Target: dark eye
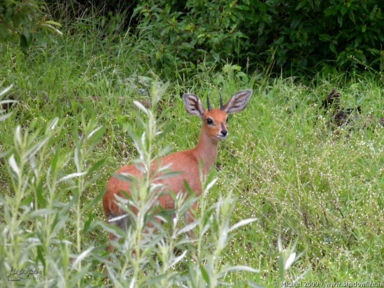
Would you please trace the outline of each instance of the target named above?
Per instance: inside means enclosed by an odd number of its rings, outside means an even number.
[[[207,118],[207,123],[208,125],[212,125],[213,124],[213,120],[211,118]]]

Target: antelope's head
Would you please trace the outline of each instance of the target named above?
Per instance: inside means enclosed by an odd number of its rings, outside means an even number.
[[[228,115],[230,114],[239,112],[245,109],[247,105],[252,94],[252,90],[245,90],[235,94],[227,103],[223,105],[222,99],[220,94],[220,109],[212,109],[210,103],[208,95],[207,98],[207,110],[204,109],[202,102],[199,97],[193,94],[184,94],[183,99],[187,112],[193,115],[198,116],[202,119],[203,123],[203,131],[212,139],[217,141],[226,139],[228,135],[227,122],[228,124]]]

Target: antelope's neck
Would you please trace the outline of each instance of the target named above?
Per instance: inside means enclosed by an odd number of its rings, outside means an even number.
[[[214,163],[216,159],[218,151],[218,140],[214,140],[209,137],[203,130],[201,133],[200,139],[198,144],[193,150],[195,157],[198,159],[199,163],[202,159],[204,164],[203,171],[204,175],[208,175],[207,174]]]

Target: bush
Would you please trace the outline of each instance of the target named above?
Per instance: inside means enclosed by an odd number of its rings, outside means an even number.
[[[140,54],[148,60],[150,64],[165,73],[179,71],[186,73],[195,71],[198,66],[206,61],[210,63],[219,63],[226,59],[232,61],[241,57],[240,45],[246,36],[238,29],[239,22],[237,17],[233,15],[234,5],[224,0],[214,2],[206,1],[187,1],[182,4],[175,1],[170,4],[166,1],[162,2],[156,1],[141,1],[135,10],[134,17],[139,17],[137,29],[139,39],[138,43]]]
[[[63,151],[65,122],[56,118],[44,125],[35,120],[31,121],[29,128],[16,127],[13,137],[14,147],[0,156],[8,170],[9,183],[0,195],[0,243],[0,287],[10,287],[14,284],[22,287],[40,287],[44,286],[71,287],[105,286],[112,287],[219,287],[229,273],[238,271],[255,272],[259,271],[247,266],[232,266],[224,261],[224,254],[233,231],[257,220],[253,218],[244,219],[231,226],[234,199],[230,193],[220,197],[214,205],[208,205],[208,193],[218,179],[203,181],[203,193],[199,200],[201,211],[195,221],[189,224],[183,223],[183,216],[197,198],[184,195],[175,196],[176,207],[173,216],[163,215],[154,207],[161,185],[154,183],[156,177],[171,177],[173,173],[161,166],[158,171],[144,172],[144,177],[136,179],[126,178],[138,183],[137,189],[132,189],[132,200],[120,199],[121,206],[132,219],[133,224],[125,231],[94,219],[92,208],[100,201],[104,191],[99,191],[91,201],[84,201],[86,192],[93,189],[105,159],[95,160],[91,156],[106,130],[93,119],[85,119],[84,114],[73,129],[72,151]],[[154,112],[135,102],[142,113],[137,113],[138,122],[143,131],[136,135],[136,129],[129,130],[141,157],[134,162],[143,167],[150,167],[156,155],[154,148],[155,138],[161,134]],[[112,244],[119,249],[108,255],[104,250],[105,246],[92,239],[87,241],[87,234],[98,233],[107,230],[120,238]],[[154,109],[166,87],[158,85],[150,90]],[[154,216],[167,222],[157,226],[156,232],[146,229],[146,225]],[[284,249],[281,261],[285,267],[292,250]],[[197,239],[187,238],[187,231],[196,231]],[[137,215],[130,210],[132,206],[137,207]],[[10,88],[1,91],[3,96]],[[158,153],[166,153],[167,149]]]
[[[48,16],[46,12],[45,1],[35,0],[18,1],[8,0],[0,1],[0,41],[18,39],[20,43],[20,47],[25,51],[35,39],[41,39],[48,34],[46,32],[54,32],[61,35],[62,33],[56,28],[61,25],[55,21],[47,20]]]
[[[331,64],[343,69],[370,65],[375,69],[383,70],[384,60],[384,53],[381,46],[384,40],[384,18],[383,14],[384,2],[376,0],[358,1],[304,1],[256,1],[242,0],[229,2],[222,0],[213,2],[197,0],[175,1],[163,1],[141,0],[133,15],[139,18],[137,29],[144,57],[148,57],[153,65],[162,69],[177,69],[185,71],[194,70],[198,64],[205,61],[210,64],[230,61],[235,63],[254,67],[260,64],[274,65],[278,71],[282,68],[306,70]]]

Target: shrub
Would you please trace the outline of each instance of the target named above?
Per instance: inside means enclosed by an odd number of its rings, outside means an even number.
[[[151,65],[164,73],[178,71],[187,73],[195,71],[196,67],[206,61],[213,63],[221,62],[226,59],[231,61],[240,56],[240,43],[245,36],[238,28],[238,19],[232,15],[234,8],[232,4],[224,0],[214,2],[206,1],[185,1],[183,5],[174,2],[169,4],[167,1],[141,1],[135,10],[134,16],[139,18],[137,29],[139,40],[138,46],[142,56],[147,58]]]
[[[250,217],[231,226],[231,216],[234,207],[231,193],[219,197],[216,203],[209,205],[207,196],[216,181],[203,181],[204,191],[199,200],[201,211],[195,222],[183,226],[182,216],[197,198],[176,195],[176,207],[173,218],[158,214],[152,206],[156,201],[160,186],[152,182],[158,171],[163,177],[168,176],[163,167],[153,173],[145,173],[143,179],[135,179],[140,184],[130,200],[121,199],[121,207],[137,206],[137,214],[130,212],[134,223],[126,232],[100,221],[95,221],[92,207],[100,202],[104,191],[100,191],[94,199],[84,203],[85,194],[94,187],[97,173],[104,164],[104,158],[98,161],[91,157],[92,152],[103,136],[105,129],[93,120],[82,119],[73,128],[74,140],[72,151],[64,151],[64,122],[56,118],[44,125],[35,120],[30,123],[29,128],[16,127],[13,137],[14,147],[1,155],[7,168],[9,183],[4,188],[5,192],[0,195],[0,243],[0,287],[21,286],[25,287],[58,286],[80,287],[101,286],[107,274],[112,287],[218,287],[229,273],[238,271],[259,272],[248,266],[231,266],[224,262],[224,252],[229,243],[230,235],[233,231],[256,220]],[[138,123],[143,131],[141,135],[131,128],[131,135],[140,155],[135,164],[149,166],[156,156],[154,152],[155,137],[161,134],[153,111],[136,102],[136,106],[144,113],[137,114]],[[104,251],[105,246],[93,241],[86,241],[88,233],[100,232],[100,227],[119,236],[120,240],[113,243],[117,249],[109,256]],[[158,226],[155,233],[145,233],[146,224],[155,215],[168,223]],[[152,102],[154,108],[165,88],[160,86],[152,88]],[[196,239],[190,239],[185,235],[193,229],[196,233]]]
[[[47,20],[48,17],[44,1],[36,0],[17,1],[9,0],[0,1],[0,40],[11,40],[18,39],[20,43],[20,47],[25,51],[35,39],[44,39],[48,32],[54,32],[61,35],[62,33],[58,29],[60,24],[51,20]]]
[[[260,64],[274,65],[278,71],[282,68],[289,69],[307,70],[318,66],[335,65],[340,68],[363,67],[370,65],[374,68],[382,70],[384,63],[384,53],[382,49],[384,25],[383,2],[378,0],[356,1],[304,1],[251,1],[247,0],[231,1],[203,1],[199,0],[175,1],[163,1],[141,0],[134,13],[139,19],[137,30],[144,55],[149,58],[153,65],[161,69],[178,69],[184,71],[195,70],[199,63],[206,61],[210,64],[224,63],[229,61],[244,65],[256,66]]]

